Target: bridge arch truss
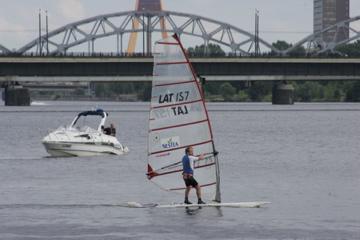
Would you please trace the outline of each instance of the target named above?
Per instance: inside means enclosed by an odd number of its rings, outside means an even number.
[[[130,11],[124,12],[102,15],[86,19],[66,25],[34,40],[17,50],[17,54],[28,54],[28,53],[57,55],[61,54],[65,54],[72,48],[87,43],[87,53],[95,53],[95,43],[98,39],[102,39],[111,36],[116,36],[116,40],[114,48],[116,53],[120,54],[124,52],[123,40],[124,36],[134,32],[145,32],[149,34],[150,44],[152,33],[160,33],[164,31],[162,26],[165,22],[166,28],[166,32],[178,34],[181,37],[185,35],[200,38],[206,46],[210,43],[215,43],[227,48],[231,53],[239,55],[251,55],[255,50],[256,41],[264,49],[279,53],[281,53],[267,42],[246,31],[229,24],[204,17],[183,13],[168,11]],[[140,25],[139,29],[134,26],[137,21]]]
[[[0,44],[0,54],[6,54],[10,53],[10,50],[5,47],[4,46]]]
[[[301,46],[304,46],[308,54],[320,54],[326,52],[336,52],[336,47],[349,43],[355,40],[360,39],[360,15],[337,23],[324,29],[324,30],[318,33],[312,34],[308,36],[296,43],[290,48],[284,51],[282,51],[282,55],[288,55],[292,51],[296,49]],[[343,34],[347,31],[349,32],[349,38],[344,40],[338,41],[338,37]],[[324,35],[329,34],[333,35],[331,41],[326,42],[322,40]]]

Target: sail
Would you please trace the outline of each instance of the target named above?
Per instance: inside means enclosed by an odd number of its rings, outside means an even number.
[[[204,196],[220,202],[219,171],[217,156],[214,146],[213,137],[210,123],[204,100],[203,92],[192,67],[177,36],[173,36],[156,42],[154,52],[154,66],[151,103],[149,121],[148,150],[148,170],[147,175],[149,179],[163,189],[170,191],[180,191],[183,193],[185,186],[182,176],[182,159],[185,153],[185,148],[192,145],[194,149],[194,155],[204,154],[205,159],[196,161],[194,167],[194,176],[202,188],[202,192]]]

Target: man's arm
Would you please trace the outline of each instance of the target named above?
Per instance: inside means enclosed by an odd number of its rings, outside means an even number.
[[[199,160],[201,158],[194,156],[189,155],[191,156],[189,156],[190,164],[191,167],[194,171],[195,167],[195,161]]]

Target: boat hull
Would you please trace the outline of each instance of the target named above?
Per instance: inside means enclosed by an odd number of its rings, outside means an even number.
[[[73,143],[50,142],[43,142],[44,147],[49,154],[54,157],[88,157],[92,156],[111,155],[122,155],[128,152],[127,146],[123,149],[108,145],[96,144]]]

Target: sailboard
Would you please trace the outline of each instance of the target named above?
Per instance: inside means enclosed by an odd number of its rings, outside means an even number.
[[[154,52],[154,63],[151,104],[150,109],[148,144],[148,169],[147,173],[148,179],[163,189],[176,192],[183,192],[185,188],[184,182],[182,178],[182,165],[181,160],[184,155],[184,151],[186,147],[193,146],[194,154],[198,155],[203,154],[205,159],[196,161],[194,167],[196,178],[202,189],[203,194],[218,202],[221,202],[220,190],[219,167],[215,149],[211,127],[207,111],[204,100],[204,95],[193,68],[186,55],[183,46],[175,34],[174,36],[156,42]]]
[[[271,202],[259,201],[257,202],[244,202],[222,203],[214,202],[203,204],[187,204],[181,203],[163,204],[153,204],[155,203],[144,204],[136,202],[127,202],[126,204],[122,204],[123,207],[134,208],[192,208],[213,207],[218,207],[239,208],[259,208],[266,204],[268,204]]]
[[[194,150],[194,155],[204,155],[204,159],[195,161],[194,166],[194,176],[201,186],[202,196],[206,201],[214,201],[218,203],[208,204],[205,206],[227,206],[221,203],[219,158],[214,143],[212,130],[205,102],[204,93],[182,44],[177,35],[156,42],[154,50],[154,62],[152,90],[149,119],[147,175],[148,179],[166,191],[184,193],[185,185],[182,176],[182,158],[187,147],[192,146]],[[169,205],[158,205],[155,207],[188,207],[183,204],[171,204]],[[239,202],[237,206],[262,206],[262,202],[249,204]],[[229,203],[228,206],[235,206],[235,203]]]

